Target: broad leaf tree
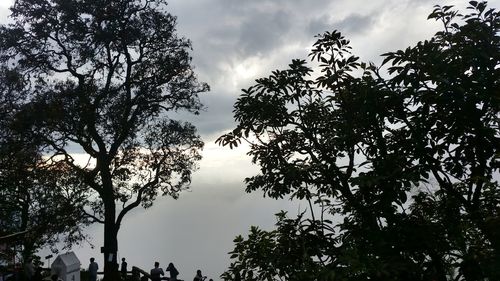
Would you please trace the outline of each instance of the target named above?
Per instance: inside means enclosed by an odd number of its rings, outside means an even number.
[[[176,18],[166,11],[167,3],[162,0],[122,0],[112,1],[90,0],[16,0],[11,10],[13,23],[1,28],[1,60],[6,65],[15,65],[29,85],[30,102],[19,118],[48,145],[44,152],[54,163],[63,162],[87,187],[93,194],[88,197],[91,201],[85,209],[89,218],[104,224],[104,271],[106,280],[112,279],[116,271],[117,235],[124,216],[137,206],[150,207],[158,194],[177,197],[179,192],[188,186],[203,145],[193,125],[172,119],[176,111],[183,110],[197,114],[201,108],[198,93],[208,91],[208,85],[198,82],[191,66],[190,41],[176,34]]]
[[[0,240],[12,249],[21,247],[22,251],[18,253],[25,262],[34,256],[39,249],[49,246],[53,252],[58,252],[57,245],[61,241],[66,249],[89,238],[83,232],[83,228],[90,221],[84,217],[83,209],[87,201],[88,192],[77,179],[72,178],[71,170],[60,165],[46,165],[42,156],[34,150],[30,150],[24,142],[21,146],[9,146],[16,151],[7,151],[2,147],[0,162],[1,166],[0,173],[0,213],[1,217],[0,224],[2,231],[1,235],[8,238]]]
[[[19,126],[17,116],[24,106],[25,85],[23,80],[16,71],[2,68],[0,75],[1,84],[0,89],[0,175],[0,236],[8,238],[0,238],[1,242],[13,249],[17,245],[22,245],[21,257],[26,260],[42,247],[53,246],[60,241],[64,241],[68,247],[85,239],[81,229],[87,222],[82,211],[87,201],[86,192],[78,180],[73,178],[69,169],[57,163],[54,165],[47,163],[41,153],[43,146],[31,132],[22,130],[23,126]]]
[[[267,232],[254,227],[247,239],[237,237],[232,255],[233,263],[221,278],[228,280],[468,280],[499,280],[500,248],[499,130],[500,74],[500,15],[495,9],[488,9],[485,2],[470,1],[469,14],[462,15],[449,6],[437,6],[428,18],[441,21],[444,28],[430,39],[403,50],[384,54],[383,66],[361,63],[351,52],[348,41],[337,31],[320,34],[309,55],[317,66],[308,66],[304,60],[294,60],[289,69],[274,71],[269,77],[256,80],[256,84],[245,90],[235,104],[236,129],[218,139],[219,143],[233,147],[244,141],[249,143],[252,160],[261,166],[260,174],[246,179],[248,193],[259,189],[272,198],[287,197],[309,201],[311,213],[292,219],[283,214],[278,215],[277,230]]]

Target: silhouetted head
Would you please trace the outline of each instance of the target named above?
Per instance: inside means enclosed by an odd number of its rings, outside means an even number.
[[[90,258],[90,262],[94,262],[96,260],[93,258],[94,257]]]
[[[197,276],[202,276],[202,274],[201,270],[197,270]]]
[[[125,261],[125,258],[122,258],[122,261]]]
[[[155,262],[154,264],[155,268],[159,267],[159,262]]]

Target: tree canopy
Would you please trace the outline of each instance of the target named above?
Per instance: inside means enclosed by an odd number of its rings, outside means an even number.
[[[442,22],[444,28],[431,38],[406,49],[383,54],[384,60],[381,66],[361,62],[351,52],[349,41],[336,31],[320,34],[309,55],[315,66],[309,66],[305,60],[293,60],[288,70],[275,70],[269,77],[256,80],[256,84],[245,90],[236,103],[234,111],[237,127],[217,140],[220,144],[235,147],[243,141],[250,143],[250,155],[261,168],[259,174],[246,179],[248,192],[262,190],[269,197],[306,200],[311,205],[310,214],[303,213],[294,219],[283,213],[278,214],[277,229],[268,232],[253,226],[247,239],[240,236],[236,238],[230,268],[221,276],[225,280],[470,280],[499,280],[500,248],[499,132],[500,72],[500,15],[496,10],[487,8],[486,2],[471,1],[466,14],[462,15],[449,6],[436,6],[428,18]]]
[[[39,249],[50,245],[53,250],[58,250],[54,246],[62,240],[66,248],[86,238],[81,229],[88,222],[83,215],[82,208],[86,202],[86,192],[78,181],[73,178],[68,168],[59,163],[53,164],[47,163],[41,153],[43,146],[31,132],[20,130],[16,116],[23,108],[24,82],[16,71],[2,68],[0,75],[0,167],[0,242],[6,246],[5,251],[13,251],[17,245],[22,245],[21,257],[26,261]],[[12,255],[8,255],[9,263]]]
[[[162,0],[120,0],[114,1],[82,0],[16,0],[11,10],[13,23],[1,27],[0,58],[5,66],[15,68],[26,83],[27,103],[16,119],[39,137],[45,145],[43,153],[55,163],[63,163],[87,188],[90,193],[85,210],[88,218],[104,224],[105,279],[109,279],[116,266],[117,234],[124,216],[136,206],[150,207],[158,194],[177,197],[179,192],[188,186],[203,144],[193,125],[173,119],[174,112],[182,110],[197,114],[202,107],[197,94],[208,90],[208,85],[198,81],[191,66],[190,41],[176,34],[176,18],[167,12],[167,2]],[[78,154],[84,155],[85,161],[78,160]]]

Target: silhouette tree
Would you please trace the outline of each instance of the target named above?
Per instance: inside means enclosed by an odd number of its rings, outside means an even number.
[[[327,32],[319,36],[309,56],[319,64],[319,75],[302,60],[294,60],[287,71],[275,71],[267,78],[258,79],[256,85],[245,90],[234,106],[237,128],[217,140],[222,145],[237,146],[244,140],[250,144],[250,154],[261,167],[261,174],[246,179],[248,192],[258,190],[273,198],[289,197],[309,201],[311,215],[302,214],[296,219],[288,219],[286,214],[279,214],[276,230],[267,232],[254,227],[247,239],[237,236],[231,257],[234,261],[221,278],[228,280],[325,280],[469,280],[498,279],[500,221],[499,160],[499,106],[500,60],[499,13],[482,2],[470,1],[470,14],[461,15],[450,6],[437,6],[428,18],[442,21],[445,28],[430,39],[403,50],[384,54],[383,66],[361,63],[350,52],[349,42],[337,32]]]
[[[176,18],[166,11],[167,2],[160,0],[119,0],[115,1],[83,0],[60,1],[56,0],[17,0],[11,9],[13,23],[2,27],[1,58],[5,65],[15,64],[30,87],[30,104],[22,114],[26,124],[48,145],[46,151],[54,162],[63,162],[94,194],[87,197],[91,201],[86,210],[89,218],[104,224],[104,280],[116,277],[117,234],[124,216],[137,206],[150,207],[158,193],[177,197],[179,191],[188,186],[192,171],[200,157],[199,152],[203,144],[192,125],[171,119],[176,111],[185,110],[197,114],[202,107],[197,94],[208,90],[208,85],[198,82],[190,65],[190,40],[176,36]],[[78,161],[76,153],[83,154],[87,161]]]
[[[58,163],[54,165],[46,162],[41,154],[42,144],[28,131],[20,131],[16,116],[23,106],[24,85],[23,81],[16,71],[3,68],[0,72],[0,115],[0,227],[1,231],[0,236],[8,238],[0,238],[1,242],[11,246],[22,245],[22,260],[27,260],[40,248],[46,246],[53,246],[58,242],[62,240],[69,246],[85,238],[81,231],[86,221],[83,216],[82,209],[86,201],[85,191],[71,176],[69,169],[65,168]]]
[[[24,143],[22,149],[7,155],[2,154],[0,175],[0,209],[2,234],[9,237],[5,244],[13,248],[17,245],[22,245],[21,258],[25,261],[32,257],[40,249],[47,246],[57,253],[56,243],[63,241],[66,248],[87,239],[82,230],[88,221],[82,211],[87,199],[87,193],[78,182],[71,177],[70,170],[55,166],[43,167],[44,163],[43,159],[40,155],[27,150]]]

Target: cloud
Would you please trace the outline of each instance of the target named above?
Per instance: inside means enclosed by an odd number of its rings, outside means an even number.
[[[274,49],[286,43],[287,36],[292,26],[290,21],[291,19],[291,15],[285,11],[277,11],[272,13],[268,12],[261,12],[255,13],[252,17],[248,17],[242,24],[239,29],[238,54],[243,57],[254,56],[261,54],[265,54],[270,52]]]
[[[343,32],[351,34],[364,34],[369,32],[373,26],[378,16],[376,13],[368,15],[352,14],[346,18],[333,24],[340,30]]]
[[[334,1],[321,0],[312,5],[307,1],[272,1],[268,0],[248,1],[220,0],[205,1],[198,3],[190,1],[171,1],[172,13],[178,15],[180,32],[193,40],[195,63],[198,70],[211,79],[216,79],[221,76],[227,75],[227,62],[232,62],[236,60],[243,60],[249,57],[256,57],[268,59],[280,49],[287,45],[295,45],[297,41],[305,43],[300,47],[303,51],[312,37],[305,28],[308,19],[324,12]],[[191,21],[187,22],[186,17],[190,17]]]
[[[232,117],[233,103],[240,94],[242,89],[251,86],[256,78],[267,76],[272,70],[285,68],[293,58],[307,58],[307,54],[316,34],[335,29],[341,31],[351,42],[353,54],[360,56],[362,60],[380,62],[380,53],[399,49],[431,36],[437,28],[437,24],[426,20],[426,16],[432,9],[432,5],[418,1],[400,0],[371,1],[323,0],[315,2],[294,0],[257,0],[249,1],[219,0],[183,1],[177,0],[170,3],[171,12],[178,16],[180,33],[192,39],[194,64],[201,80],[208,82],[213,90],[201,97],[208,109],[199,116],[185,117],[196,124],[203,135],[210,138],[231,128],[234,124]]]

